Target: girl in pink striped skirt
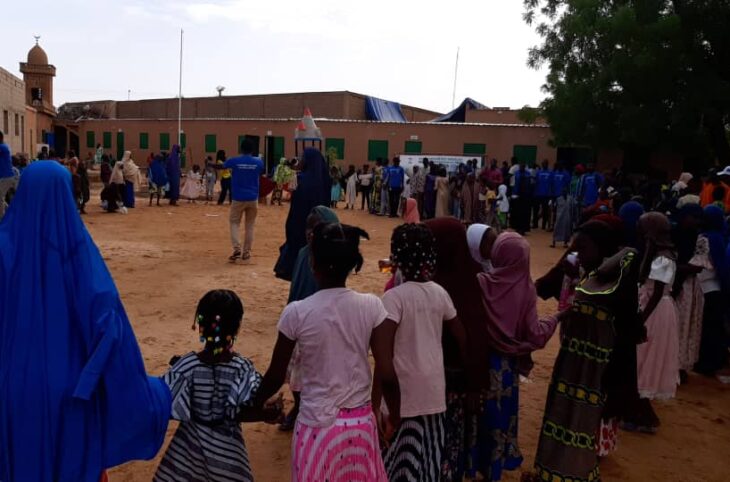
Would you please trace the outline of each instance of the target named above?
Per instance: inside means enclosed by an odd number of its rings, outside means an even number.
[[[314,230],[311,248],[313,269],[320,291],[304,300],[293,302],[285,308],[278,325],[279,332],[271,363],[257,395],[257,402],[262,403],[276,393],[284,382],[288,364],[295,346],[299,352],[298,373],[301,391],[301,403],[292,443],[292,482],[342,482],[354,480],[368,482],[388,482],[379,448],[378,430],[370,402],[372,375],[367,355],[371,347],[375,361],[375,374],[383,388],[383,394],[389,407],[397,407],[390,414],[390,427],[396,430],[400,422],[400,393],[393,363],[393,345],[397,325],[391,321],[380,299],[373,295],[357,293],[345,287],[349,272],[362,266],[363,259],[359,251],[359,239],[369,235],[358,228],[334,223],[317,225]]]

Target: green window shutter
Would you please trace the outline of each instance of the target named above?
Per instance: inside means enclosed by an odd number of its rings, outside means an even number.
[[[280,159],[285,156],[285,137],[274,137],[274,146],[273,157],[276,163]]]
[[[342,161],[345,157],[345,139],[339,138],[327,138],[325,141],[325,153],[331,148],[336,149],[337,153],[337,159]]]
[[[89,148],[95,148],[96,146],[95,136],[95,132],[93,131],[87,131],[86,134],[86,147]]]
[[[465,143],[463,149],[463,155],[486,155],[486,145],[482,143]]]
[[[187,138],[185,133],[180,133],[180,145],[183,150],[187,147]]]
[[[374,161],[379,158],[388,159],[388,140],[368,140],[368,161]]]
[[[169,151],[170,149],[170,134],[168,133],[160,133],[159,138],[160,150],[163,151]]]
[[[142,149],[148,149],[149,147],[149,134],[147,133],[140,133],[139,136],[139,148]]]
[[[536,162],[537,158],[537,147],[532,145],[515,145],[513,148],[513,156],[521,163],[525,163],[530,165]]]
[[[111,149],[112,145],[112,137],[111,132],[103,132],[103,148],[106,149]]]
[[[422,154],[422,141],[405,141],[404,154]]]
[[[215,153],[217,150],[217,144],[216,135],[214,134],[206,134],[205,137],[205,152],[208,153]]]
[[[117,151],[117,159],[121,159],[123,156],[125,148],[125,142],[124,133],[122,132],[118,132],[116,137]]]

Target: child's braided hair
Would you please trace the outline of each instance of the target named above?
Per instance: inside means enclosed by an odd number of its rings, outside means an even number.
[[[424,224],[416,224],[410,223],[398,226],[393,232],[391,240],[391,258],[395,267],[399,269],[407,281],[424,282],[430,281],[433,276],[436,266],[435,238],[429,228]]]
[[[243,304],[238,296],[232,290],[211,290],[203,296],[198,304],[192,329],[198,326],[201,342],[205,343],[205,350],[217,355],[225,351],[231,351],[241,325],[244,312]]]
[[[370,239],[368,233],[358,227],[336,223],[321,223],[314,227],[311,251],[315,267],[330,276],[337,278],[346,278],[351,271],[359,272],[362,267],[364,261],[359,249],[360,238]]]

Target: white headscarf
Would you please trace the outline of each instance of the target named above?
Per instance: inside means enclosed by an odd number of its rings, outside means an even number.
[[[118,161],[114,166],[110,178],[110,184],[124,184],[123,165],[122,161]]]
[[[122,165],[124,181],[131,182],[135,185],[135,191],[140,183],[140,172],[139,168],[135,163],[131,157],[131,151],[125,151],[121,161]]]
[[[467,230],[467,239],[470,252],[473,259],[482,266],[483,271],[487,272],[492,269],[491,261],[484,259],[481,254],[480,248],[482,240],[486,232],[492,228],[490,226],[483,224],[472,224]]]

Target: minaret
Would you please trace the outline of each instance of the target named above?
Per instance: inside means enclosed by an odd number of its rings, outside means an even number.
[[[23,74],[26,88],[26,104],[36,108],[38,112],[46,114],[50,116],[55,116],[56,112],[53,102],[53,77],[55,77],[56,69],[53,65],[49,64],[47,55],[44,50],[40,47],[39,42],[40,36],[35,36],[36,43],[28,53],[27,62],[20,64],[20,70]]]

